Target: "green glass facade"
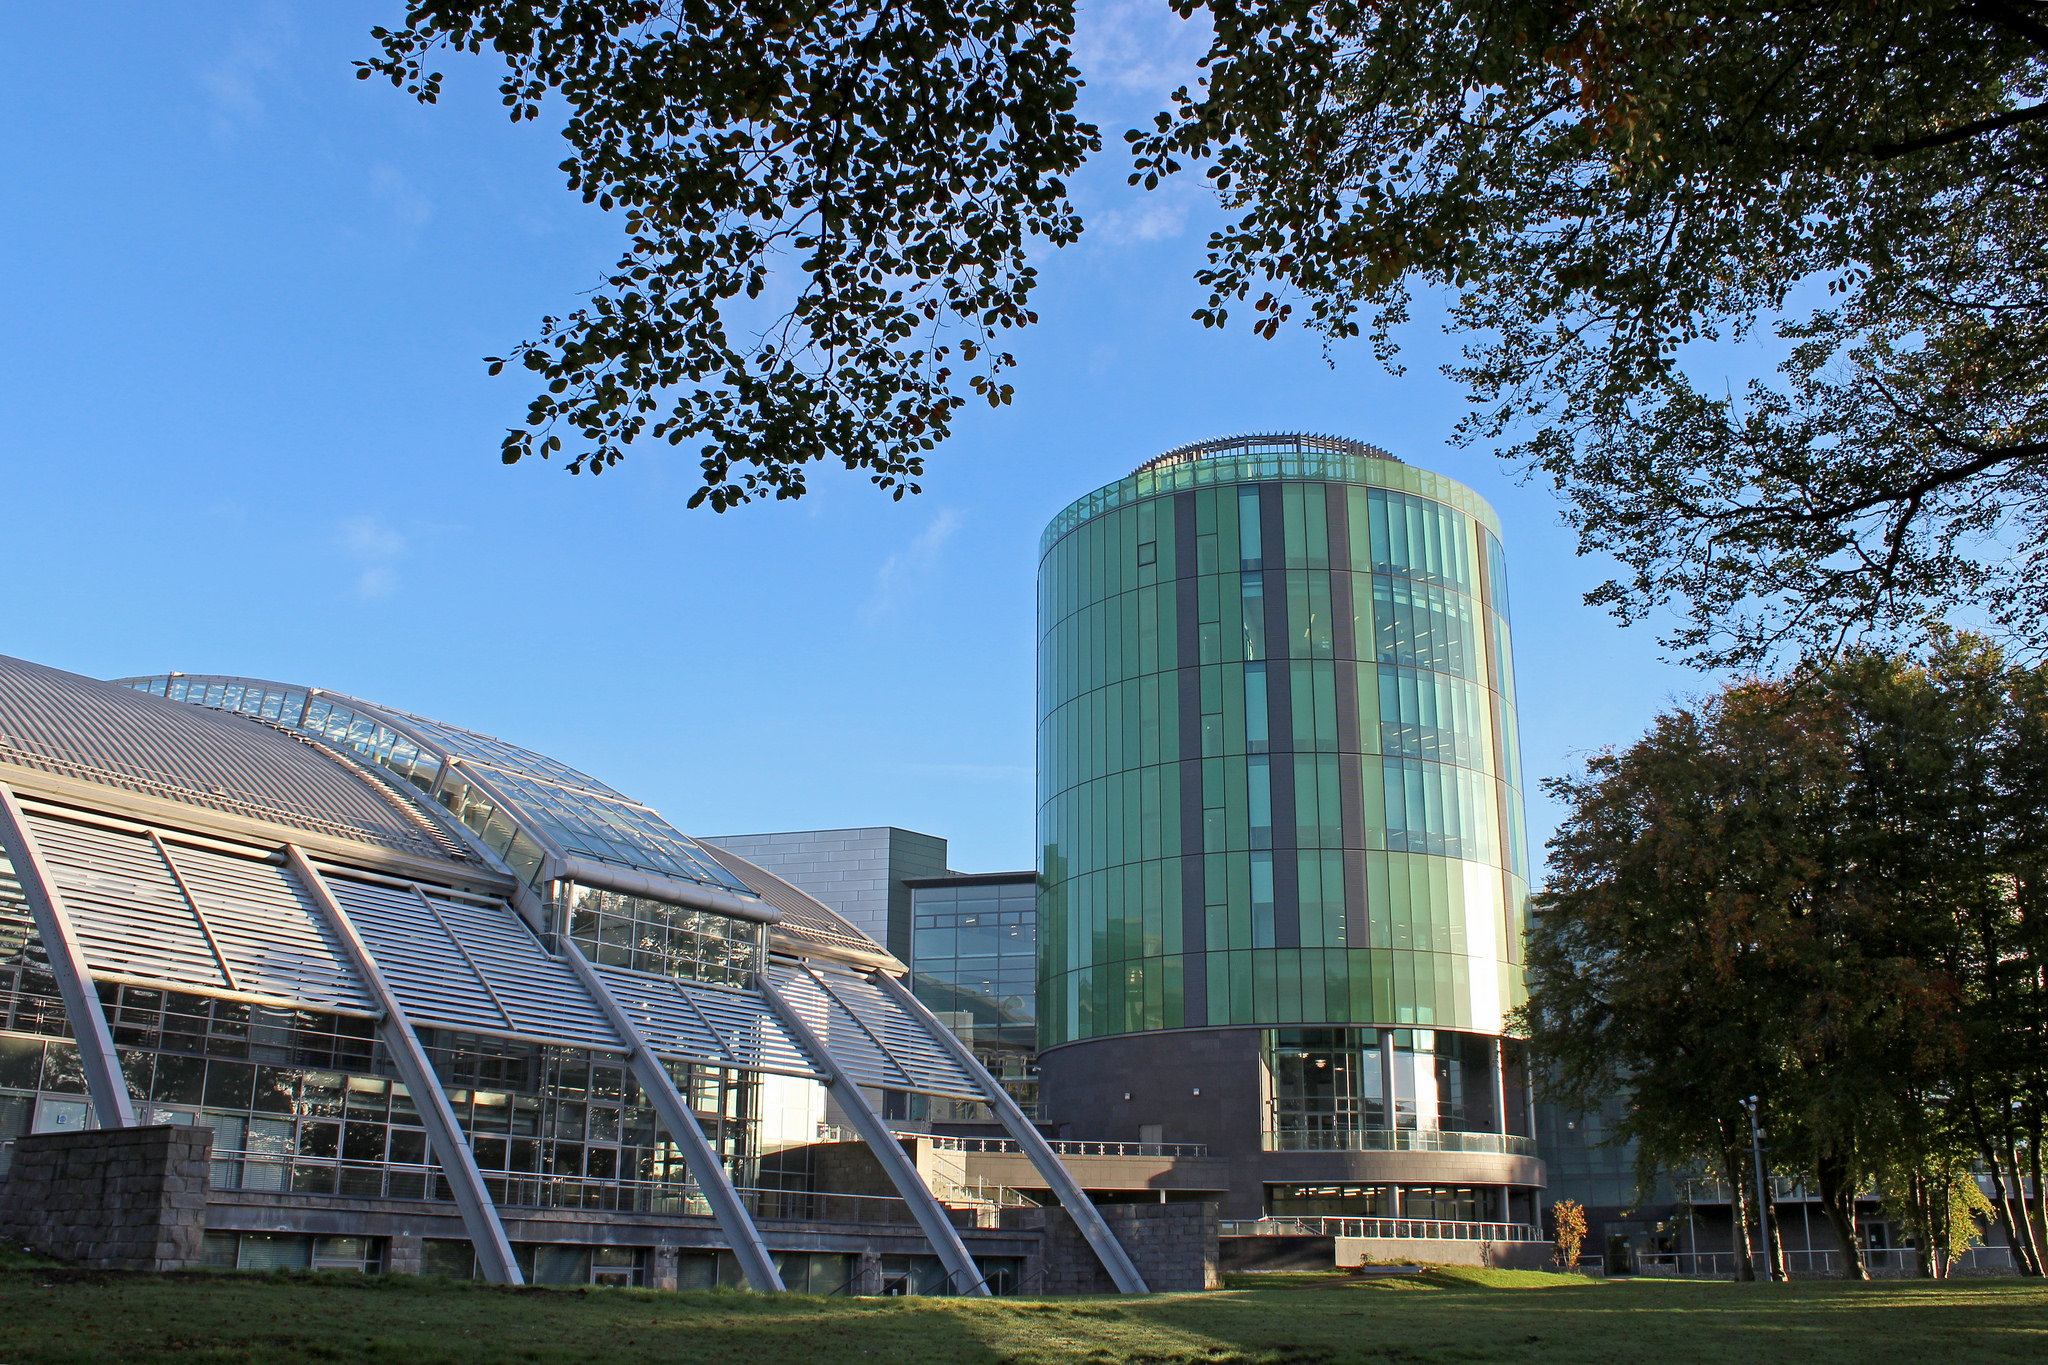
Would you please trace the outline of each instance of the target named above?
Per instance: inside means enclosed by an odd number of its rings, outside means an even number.
[[[1519,961],[1527,878],[1504,554],[1494,511],[1471,490],[1352,441],[1288,436],[1214,442],[1168,455],[1067,508],[1046,530],[1039,577],[1039,1028],[1042,1048],[1095,1037],[1165,1029],[1371,1025],[1500,1033],[1503,1015],[1523,998]]]

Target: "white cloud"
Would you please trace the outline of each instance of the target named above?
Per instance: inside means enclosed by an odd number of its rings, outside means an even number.
[[[408,553],[408,544],[403,534],[377,518],[365,516],[345,520],[339,526],[337,542],[343,554],[359,566],[354,588],[358,596],[369,598],[388,596],[401,585],[397,565]]]
[[[1158,110],[1172,90],[1183,84],[1191,85],[1201,74],[1196,64],[1208,48],[1212,29],[1205,10],[1191,20],[1180,19],[1162,0],[1093,0],[1078,7],[1074,47],[1075,63],[1090,86],[1105,93],[1148,97]]]
[[[405,176],[393,167],[380,164],[372,169],[370,185],[372,196],[389,207],[399,222],[409,227],[420,227],[433,216],[434,208],[431,202],[413,188]]]
[[[1184,231],[1187,215],[1187,205],[1161,196],[1172,193],[1170,189],[1155,192],[1144,202],[1131,210],[1113,209],[1093,214],[1086,222],[1087,237],[1098,244],[1113,245],[1159,241],[1179,236]]]
[[[959,512],[949,509],[940,512],[925,529],[917,534],[907,546],[888,557],[876,571],[873,588],[861,611],[863,619],[872,622],[890,614],[914,591],[920,582],[936,571],[943,548],[961,526],[962,519]]]
[[[214,131],[219,136],[227,136],[241,126],[260,122],[265,112],[261,91],[262,78],[278,65],[293,36],[289,13],[282,5],[266,5],[255,23],[234,33],[217,59],[196,74],[212,106]]]

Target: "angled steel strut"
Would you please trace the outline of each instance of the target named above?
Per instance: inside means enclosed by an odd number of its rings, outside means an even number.
[[[102,1128],[133,1127],[137,1121],[108,1026],[82,950],[75,935],[61,895],[43,860],[26,818],[10,789],[0,784],[0,841],[31,910],[41,943],[58,984],[95,1113]]]
[[[721,1160],[663,1065],[595,969],[573,942],[565,947],[564,958],[629,1048],[628,1062],[643,1092],[647,1095],[665,1127],[683,1151],[687,1167],[710,1206],[746,1276],[750,1288],[763,1292],[780,1292],[785,1289],[769,1251],[727,1175]]]
[[[290,869],[344,947],[382,1014],[378,1032],[413,1100],[467,1228],[484,1278],[494,1283],[523,1284],[523,1278],[495,1206],[454,1112],[410,1021],[352,921],[317,869],[296,844],[284,845]]]
[[[963,1043],[897,980],[878,970],[868,977],[923,1026],[980,1088],[1005,1129],[1019,1145],[1089,1243],[1120,1293],[1142,1294],[1150,1292],[1142,1276],[1097,1209],[1042,1136],[1009,1095]]]
[[[990,1292],[957,1231],[893,1133],[862,1096],[858,1086],[807,1021],[768,981],[764,972],[757,977],[757,989],[792,1036],[827,1077],[827,1082],[845,1115],[881,1165],[905,1201],[948,1274],[954,1292],[986,1297]]]

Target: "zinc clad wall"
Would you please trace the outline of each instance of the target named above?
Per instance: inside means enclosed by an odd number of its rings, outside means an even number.
[[[1219,454],[1139,474],[1077,503],[1049,527],[1039,578],[1040,1045],[1160,1029],[1341,1024],[1413,1025],[1494,1033],[1521,996],[1518,951],[1527,881],[1504,558],[1493,513],[1470,490],[1342,441],[1330,449]]]
[[[901,960],[910,960],[911,894],[907,879],[944,875],[948,848],[945,839],[889,826],[868,828],[709,836],[706,841],[728,850],[787,881],[818,900]]]

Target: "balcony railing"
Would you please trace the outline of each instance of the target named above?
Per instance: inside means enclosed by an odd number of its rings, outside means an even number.
[[[1513,1135],[1421,1129],[1354,1128],[1287,1128],[1264,1133],[1264,1149],[1271,1151],[1415,1151],[1500,1154],[1532,1157],[1538,1154],[1534,1139]]]
[[[445,1176],[436,1165],[305,1161],[264,1152],[215,1151],[210,1182],[213,1189],[264,1193],[337,1195],[343,1197],[450,1201],[453,1197]],[[711,1216],[711,1208],[694,1183],[562,1177],[486,1171],[482,1180],[493,1203],[506,1208],[541,1208]],[[900,1197],[738,1187],[740,1200],[754,1218],[858,1224],[914,1224],[915,1216]],[[1031,1202],[996,1185],[978,1189],[960,1188],[959,1197],[992,1204]]]
[[[1047,1143],[1056,1154],[1063,1156],[1138,1157],[1169,1159],[1185,1157],[1207,1157],[1207,1144],[1052,1140]],[[934,1150],[970,1154],[1023,1154],[1021,1144],[1011,1138],[972,1138],[915,1134],[899,1134],[899,1136],[925,1138],[932,1142]]]
[[[1227,1237],[1254,1236],[1319,1236],[1413,1240],[1439,1240],[1497,1242],[1545,1242],[1540,1229],[1532,1225],[1496,1222],[1307,1216],[1303,1217],[1270,1217],[1257,1220],[1224,1220],[1219,1223],[1219,1235]]]

